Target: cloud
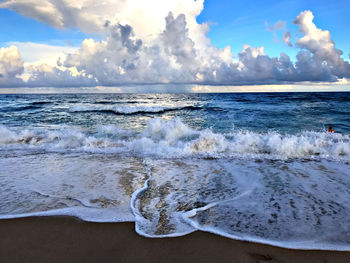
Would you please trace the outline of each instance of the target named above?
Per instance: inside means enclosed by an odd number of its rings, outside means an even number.
[[[285,31],[286,34],[286,22],[281,20],[280,20],[275,23],[275,24],[271,26],[267,23],[266,22],[267,31],[272,32],[273,32],[274,42],[277,43],[279,42],[279,40],[277,36],[277,31]],[[284,36],[283,39],[284,43],[285,42],[284,40]]]
[[[79,50],[75,53],[68,55],[63,65],[67,67],[76,67],[78,71],[94,77],[99,85],[109,86],[131,84],[191,83],[230,85],[308,81],[334,81],[338,78],[333,75],[327,66],[323,65],[321,61],[312,57],[310,53],[299,53],[297,63],[293,64],[291,60],[286,54],[282,53],[279,58],[271,58],[264,51],[264,47],[252,47],[248,45],[244,45],[236,60],[229,48],[219,50],[211,46],[205,49],[206,53],[195,47],[195,42],[190,39],[185,16],[181,14],[176,17],[170,12],[166,18],[165,28],[152,43],[143,43],[141,39],[137,38],[131,26],[118,24],[109,27],[110,32],[106,40],[97,42],[92,39],[85,40]]]
[[[299,32],[305,36],[297,40],[296,45],[307,50],[313,54],[313,60],[327,63],[329,69],[335,76],[340,77],[350,77],[350,67],[349,63],[344,61],[340,56],[344,53],[335,47],[335,43],[331,38],[330,32],[326,30],[319,29],[313,22],[314,16],[312,12],[307,10],[299,14],[295,20],[294,23],[299,26]]]
[[[65,69],[63,70],[46,64],[42,64],[37,66],[28,66],[26,69],[28,75],[28,79],[26,81],[26,86],[31,87],[55,87],[59,86],[64,87],[75,87],[96,86],[97,82],[95,78],[90,75],[82,74],[74,74],[71,70]]]
[[[14,46],[9,46],[11,47],[4,48],[0,48],[0,86],[4,85],[9,86],[17,85],[21,84],[22,80],[16,77],[24,72],[24,62],[20,55],[18,48]]]
[[[184,83],[196,81],[196,74],[200,72],[198,59],[199,55],[194,47],[194,41],[190,40],[185,16],[182,14],[176,17],[170,12],[166,18],[166,23],[164,31],[160,33],[154,41],[148,44],[136,37],[132,27],[128,25],[117,24],[109,27],[109,33],[106,40],[96,42],[92,39],[88,39],[84,40],[80,49],[75,53],[68,55],[64,62],[64,66],[69,67],[76,67],[78,71],[96,77],[100,85],[109,85],[139,83],[145,84],[174,83]]]
[[[63,58],[66,54],[75,52],[78,48],[70,46],[61,46],[44,44],[40,43],[26,42],[10,42],[6,45],[16,46],[20,53],[22,58],[25,62],[26,65],[34,65],[47,64],[52,66],[56,66],[59,58]]]
[[[116,5],[112,10],[105,7],[113,7],[111,6],[107,6],[104,3],[96,4],[92,1],[79,1],[57,0],[6,0],[0,3],[0,8],[6,8],[17,12],[23,15],[37,20],[61,29],[70,27],[82,29],[85,32],[94,32],[99,31],[105,21],[101,16],[101,12],[107,12],[107,16],[112,14],[108,14],[108,10],[115,11]]]
[[[288,31],[286,31],[283,36],[283,42],[289,46],[292,47],[293,45],[291,42],[291,33]]]
[[[169,1],[163,0],[106,0],[102,1],[86,0],[70,1],[72,0],[3,0],[0,4],[0,8],[6,8],[60,29],[67,28],[77,28],[86,33],[104,33],[108,25],[123,24],[127,24],[132,25],[135,33],[143,39],[149,38],[159,34],[164,28],[165,24],[164,18],[171,12],[176,16],[183,14],[186,16],[191,38],[196,41],[204,37],[202,33],[203,29],[207,29],[207,24],[199,25],[196,21],[196,17],[202,12],[204,0],[173,0]]]
[[[298,53],[294,64],[287,54],[281,53],[279,57],[271,57],[264,52],[264,47],[253,47],[246,44],[235,58],[229,46],[221,50],[212,45],[206,35],[209,29],[207,24],[197,24],[196,18],[203,8],[203,1],[175,0],[170,2],[153,0],[147,1],[136,0],[120,1],[105,1],[101,2],[82,0],[72,4],[62,0],[41,1],[42,7],[47,1],[47,7],[40,9],[36,1],[32,3],[30,16],[58,27],[71,27],[78,26],[82,30],[91,23],[100,31],[102,40],[85,39],[78,49],[63,48],[56,53],[49,47],[42,48],[49,54],[62,54],[56,64],[44,60],[40,63],[33,63],[26,66],[24,82],[18,85],[33,86],[75,87],[82,86],[103,86],[171,84],[245,85],[268,84],[281,84],[311,81],[325,81],[334,82],[350,76],[350,65],[340,57],[342,53],[337,49],[328,32],[317,28],[313,21],[313,16],[310,11],[300,12],[295,21],[302,36],[296,40],[296,47],[303,49]],[[23,73],[23,61],[18,54],[11,57],[12,62],[22,61],[21,67],[14,73],[9,74],[2,70],[0,79],[18,79],[18,75]],[[0,4],[22,13],[23,3],[30,3],[23,0],[8,0]],[[268,29],[273,31],[286,29],[285,22],[279,21]],[[58,16],[52,21],[45,17],[51,12],[52,8],[58,12]],[[283,38],[286,44],[291,45],[291,32],[286,31]],[[84,17],[90,14],[92,19],[85,24]],[[104,16],[102,10],[110,7]],[[34,48],[33,44],[23,46]],[[133,9],[132,4],[140,5]],[[75,12],[81,14],[74,17]],[[158,22],[161,16],[163,22]],[[176,11],[169,12],[169,8]],[[115,11],[117,15],[111,15]],[[25,51],[27,59],[29,55]]]
[[[273,26],[269,26],[268,25],[267,30],[271,32],[282,30],[285,30],[286,26],[286,22],[281,20],[277,21]]]
[[[267,23],[267,31],[272,32],[273,32],[274,40],[275,44],[279,42],[276,31],[284,31],[282,39],[285,44],[291,47],[294,45],[291,42],[291,35],[290,31],[287,31],[286,26],[286,22],[281,20],[278,20],[274,25],[270,26]]]

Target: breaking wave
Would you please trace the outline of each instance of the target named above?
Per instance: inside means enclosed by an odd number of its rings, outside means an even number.
[[[350,159],[350,136],[337,133],[306,131],[296,134],[284,134],[274,131],[262,133],[240,130],[225,134],[215,133],[209,129],[199,131],[191,128],[185,124],[178,118],[168,121],[157,118],[148,121],[146,128],[141,133],[130,130],[124,130],[112,125],[106,126],[99,126],[90,131],[66,126],[53,130],[37,128],[27,128],[23,129],[0,126],[0,149],[29,149],[47,151],[70,151],[117,153],[124,153],[139,156],[157,156],[163,158],[192,157],[211,157],[215,158],[236,157],[257,157],[282,159],[295,158],[331,158]]]
[[[275,131],[260,133],[243,130],[238,130],[228,133],[215,133],[212,129],[197,130],[188,126],[179,117],[168,121],[153,117],[142,131],[126,130],[113,125],[102,125],[87,129],[68,126],[56,126],[50,129],[31,127],[24,128],[0,126],[0,153],[7,157],[0,158],[0,166],[8,176],[3,177],[3,185],[12,185],[5,191],[0,191],[0,219],[21,217],[65,215],[78,217],[86,221],[101,222],[115,222],[134,221],[137,233],[146,237],[159,238],[185,235],[197,230],[205,231],[235,239],[256,242],[289,248],[349,250],[350,180],[348,175],[350,155],[350,136],[338,133],[304,131],[297,134],[285,134]]]

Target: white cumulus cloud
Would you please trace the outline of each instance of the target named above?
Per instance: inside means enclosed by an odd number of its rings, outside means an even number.
[[[4,85],[8,86],[17,85],[21,83],[21,79],[18,78],[19,75],[23,73],[24,69],[24,62],[20,55],[18,48],[14,46],[9,46],[11,47],[3,48],[5,47],[0,48],[0,86]]]
[[[17,12],[25,16],[30,17],[60,29],[67,28],[77,28],[86,33],[103,33],[108,25],[121,23],[132,25],[136,34],[143,39],[151,37],[158,34],[164,29],[165,23],[164,19],[170,11],[176,16],[183,13],[186,16],[190,32],[191,38],[198,40],[204,37],[202,33],[208,27],[204,24],[200,26],[195,19],[203,9],[204,0],[106,0],[101,1],[89,0],[3,0],[0,4],[0,8],[6,8]]]
[[[335,47],[335,43],[332,39],[329,31],[317,28],[313,22],[314,16],[312,12],[307,10],[299,14],[295,20],[294,23],[299,26],[299,30],[304,36],[297,40],[296,45],[309,51],[313,54],[313,58],[326,63],[329,65],[329,68],[335,76],[342,77],[350,77],[350,64],[340,57],[344,53]]]
[[[209,29],[208,24],[198,24],[196,18],[203,9],[203,0],[177,0],[169,1],[151,0],[147,1],[135,0],[112,1],[108,0],[99,2],[90,0],[71,1],[65,0],[6,0],[0,3],[0,7],[11,9],[59,28],[76,27],[85,32],[100,32],[102,40],[85,39],[79,48],[70,50],[62,48],[59,63],[50,63],[47,59],[53,50],[46,46],[47,55],[40,63],[32,63],[25,68],[27,76],[21,85],[32,86],[114,86],[134,84],[198,84],[243,85],[290,83],[309,81],[335,81],[350,77],[350,64],[341,58],[342,52],[336,48],[329,32],[318,28],[313,22],[313,15],[310,11],[300,12],[295,21],[301,35],[296,41],[296,47],[301,49],[294,63],[287,54],[281,53],[279,57],[271,57],[264,52],[264,47],[255,47],[245,44],[237,56],[233,55],[230,48],[218,49],[212,45],[206,35]],[[18,76],[23,72],[23,60],[19,55],[18,49],[12,46],[11,51],[6,49],[0,53],[10,52],[7,59],[0,57],[0,73],[3,79],[18,80]],[[292,47],[290,31],[286,31],[286,22],[279,21],[267,30],[285,30],[283,41]],[[16,69],[2,69],[12,64],[17,65]],[[58,14],[52,18],[53,13]],[[3,80],[0,85],[5,85]]]
[[[61,46],[44,44],[40,43],[26,42],[10,42],[6,45],[15,46],[19,49],[21,56],[27,65],[30,64],[30,65],[35,64],[37,65],[42,64],[48,64],[52,66],[56,66],[59,58],[65,57],[66,54],[75,52],[78,48],[70,46]]]

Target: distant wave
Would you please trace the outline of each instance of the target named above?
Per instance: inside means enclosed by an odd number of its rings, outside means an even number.
[[[36,101],[26,104],[22,105],[10,106],[6,106],[0,107],[0,111],[5,112],[12,112],[27,111],[39,109],[46,105],[52,104],[52,102],[46,101]]]
[[[95,101],[94,104],[136,104],[141,102],[138,101],[132,101],[134,100],[126,101],[109,101],[104,100],[100,101]]]
[[[115,127],[105,126],[100,126],[95,133],[88,134],[82,130],[63,127],[57,130],[25,129],[21,130],[0,126],[0,149],[39,149],[47,151],[76,151],[99,152],[121,152],[139,156],[156,155],[162,157],[178,157],[199,156],[221,158],[236,156],[243,157],[255,157],[284,159],[293,158],[317,158],[315,157],[350,159],[350,136],[336,133],[305,131],[298,134],[281,134],[277,132],[259,133],[248,131],[239,131],[228,134],[215,133],[210,130],[197,131],[190,128],[178,118],[168,121],[156,118],[149,121],[145,130],[138,134]]]
[[[117,102],[109,101],[97,101],[93,103],[96,104],[108,104],[106,105],[110,104],[113,104]]]
[[[215,106],[207,106],[203,109],[210,111],[217,112],[222,112],[227,110],[221,107]]]
[[[70,108],[69,111],[73,113],[101,113],[112,114],[116,114],[116,113],[113,109],[103,108],[98,108],[82,106],[74,106]]]
[[[241,99],[235,99],[234,102],[250,102],[253,100],[249,99],[245,99],[243,98]]]
[[[176,107],[156,106],[132,106],[110,107],[103,107],[87,106],[84,105],[80,106],[74,106],[69,109],[70,112],[95,112],[108,113],[112,113],[120,115],[126,115],[149,114],[159,114],[171,111],[186,110],[195,110],[202,109],[201,107],[197,106],[180,106]]]
[[[0,108],[0,111],[5,112],[13,112],[24,111],[40,109],[42,107],[35,105],[25,105],[27,106],[23,106],[11,107],[12,106]]]
[[[52,102],[48,101],[34,101],[36,102],[31,102],[32,105],[45,105],[52,104]]]

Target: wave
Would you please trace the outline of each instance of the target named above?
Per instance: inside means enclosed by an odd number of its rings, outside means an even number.
[[[9,106],[1,108],[0,109],[3,112],[14,112],[25,111],[41,109],[41,107],[36,105],[27,105],[25,106],[13,107]]]
[[[32,105],[44,105],[53,104],[53,102],[47,101],[34,101],[36,102],[31,102]]]
[[[150,114],[159,114],[172,111],[185,110],[197,110],[202,108],[198,106],[180,106],[176,107],[158,106],[131,106],[111,107],[107,107],[85,106],[74,106],[69,109],[70,112],[76,112],[85,113],[92,112],[111,113],[119,115],[127,115]]]
[[[69,215],[78,217],[86,221],[101,222],[135,221],[136,232],[141,235],[154,238],[182,236],[197,230],[210,232],[230,238],[289,248],[308,249],[349,250],[350,240],[347,231],[350,222],[343,220],[350,216],[350,180],[348,175],[350,155],[350,136],[346,134],[306,131],[295,134],[284,134],[274,131],[263,133],[240,130],[225,134],[215,133],[211,130],[194,130],[177,117],[168,121],[158,118],[149,119],[144,131],[139,132],[121,129],[113,125],[95,127],[89,130],[65,126],[50,130],[32,127],[22,128],[0,126],[0,155],[4,150],[6,157],[0,159],[0,165],[5,174],[4,185],[14,186],[5,191],[0,191],[0,204],[3,208],[0,219],[33,216]],[[40,158],[35,154],[26,154],[33,150],[41,153]]]
[[[72,151],[118,153],[123,153],[140,156],[154,156],[175,158],[180,157],[210,157],[214,158],[237,157],[250,157],[286,159],[293,158],[331,158],[350,159],[350,136],[345,134],[323,132],[305,131],[298,134],[283,134],[273,131],[266,133],[258,133],[250,131],[237,131],[227,134],[215,133],[209,129],[199,131],[191,128],[185,124],[178,118],[168,121],[157,118],[149,120],[144,131],[137,133],[131,130],[124,130],[114,126],[98,126],[92,132],[67,126],[63,126],[58,129],[52,130],[33,128],[20,129],[0,126],[0,149],[30,149],[48,151]]]
[[[116,113],[113,109],[92,107],[80,106],[74,106],[70,108],[69,111],[75,113],[101,113],[112,114],[116,114]]]
[[[108,104],[106,105],[113,104],[117,103],[119,102],[107,101],[97,101],[93,103],[96,104]]]
[[[6,106],[0,107],[0,111],[5,112],[14,112],[27,111],[40,109],[46,105],[52,104],[52,102],[44,101],[36,101],[26,104],[22,105],[10,106]]]
[[[228,110],[226,109],[221,107],[213,106],[206,106],[204,109],[208,111],[219,112],[224,112]]]
[[[100,101],[93,102],[95,103],[93,104],[136,104],[141,102],[139,101],[130,100],[126,101],[109,101],[104,100]]]

